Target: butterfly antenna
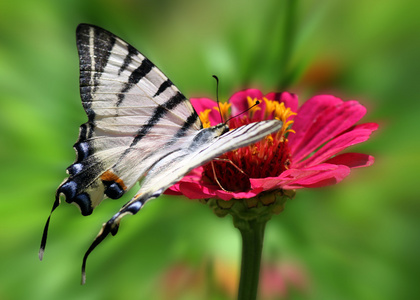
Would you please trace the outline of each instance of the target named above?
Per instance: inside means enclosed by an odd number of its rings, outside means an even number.
[[[242,114],[243,114],[250,110],[254,107],[260,104],[260,101],[257,100],[254,105],[253,105],[247,109],[234,116],[231,117],[223,123],[227,124],[227,122],[234,118],[235,118],[241,115]]]
[[[219,80],[217,76],[212,74],[213,78],[215,78],[216,82],[216,99],[219,110],[220,115],[221,119],[221,123],[224,123],[222,114],[221,113],[220,105],[219,100],[219,96],[218,98],[219,92]]]

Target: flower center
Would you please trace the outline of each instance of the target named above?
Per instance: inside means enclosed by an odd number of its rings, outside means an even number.
[[[235,192],[240,191],[248,191],[251,187],[249,178],[257,178],[276,177],[289,168],[291,161],[291,157],[288,145],[287,136],[289,132],[295,133],[290,127],[294,121],[287,119],[291,116],[297,114],[293,112],[282,103],[264,98],[261,100],[265,102],[264,119],[277,119],[283,121],[283,126],[279,131],[269,135],[257,143],[226,153],[204,166],[204,172],[206,179],[217,185],[223,190]],[[242,115],[229,121],[229,128],[234,129],[247,124],[261,120],[261,114],[256,115],[257,111],[261,110],[261,107],[256,106],[248,111],[247,114]],[[248,106],[250,107],[258,100],[248,97]],[[221,107],[223,117],[228,117],[227,111],[228,107]],[[200,118],[205,115],[207,118],[211,110],[200,113]],[[206,124],[205,119],[202,124]],[[219,110],[216,106],[214,109]]]

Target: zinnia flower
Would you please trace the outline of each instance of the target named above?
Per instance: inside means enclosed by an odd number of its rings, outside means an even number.
[[[192,104],[198,113],[205,127],[216,125],[221,122],[221,114],[225,120],[247,110],[258,100],[260,104],[240,115],[229,120],[228,123],[230,130],[249,123],[275,118],[283,121],[283,129],[252,145],[229,152],[204,166],[197,168],[168,190],[167,194],[184,195],[191,199],[203,199],[214,198],[223,200],[252,198],[266,191],[282,190],[282,191],[326,186],[338,183],[350,174],[350,169],[372,165],[375,159],[370,155],[358,153],[340,153],[348,147],[366,141],[378,125],[374,123],[355,124],[366,114],[366,108],[356,101],[345,101],[330,95],[322,95],[311,98],[298,108],[298,98],[292,93],[270,93],[264,96],[260,90],[249,89],[234,94],[227,103],[221,104],[220,113],[215,101],[205,98],[191,99]]]

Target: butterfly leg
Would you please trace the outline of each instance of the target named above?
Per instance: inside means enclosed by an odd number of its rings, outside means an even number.
[[[212,169],[213,175],[213,176],[216,182],[220,188],[221,189],[226,192],[228,191],[226,190],[225,190],[218,180],[217,177],[214,166],[214,162],[212,160],[211,162]]]
[[[234,167],[241,173],[245,176],[248,177],[248,176],[245,172],[229,159],[217,158],[216,158],[213,160],[229,163]],[[224,188],[223,187],[220,183],[217,177],[216,172],[214,167],[214,163],[215,162],[211,161],[212,170],[214,178],[216,182],[221,189],[226,192],[230,192]]]
[[[244,175],[247,176],[245,172],[229,159],[216,158],[213,160],[221,161],[229,163],[234,167],[240,172]]]

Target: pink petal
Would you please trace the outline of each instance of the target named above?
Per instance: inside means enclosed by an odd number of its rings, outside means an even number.
[[[330,141],[321,148],[315,152],[312,156],[302,161],[297,163],[293,163],[293,168],[297,168],[308,167],[316,165],[326,161],[328,159],[350,146],[363,142],[369,139],[372,129],[364,129],[370,126],[359,125],[352,128],[352,129],[338,136]]]
[[[347,166],[341,165],[322,164],[315,167],[315,169],[319,169],[316,172],[303,178],[300,178],[284,186],[283,185],[283,189],[292,189],[309,188],[322,187],[330,185],[336,184],[341,181],[350,174],[350,170]]]
[[[165,194],[172,195],[183,195],[190,199],[203,199],[212,198],[216,197],[223,200],[229,200],[233,198],[238,199],[250,198],[254,197],[264,190],[261,188],[255,189],[245,192],[231,192],[220,190],[218,187],[211,184],[207,184],[196,182],[192,182],[180,181],[179,183],[173,186],[166,191]]]
[[[326,161],[329,164],[344,165],[350,168],[357,168],[371,166],[374,162],[374,157],[366,154],[356,153],[345,153],[336,156]]]
[[[166,190],[165,190],[164,194],[169,195],[182,195],[182,192],[180,192],[178,186],[179,188],[179,184],[175,184],[177,185],[172,186]]]
[[[338,98],[326,95],[313,97],[304,104],[299,111],[294,123],[293,128],[297,133],[289,136],[289,143],[295,164],[304,158],[325,142],[346,130],[360,120],[366,112],[366,109],[356,101],[351,101],[343,102]]]
[[[258,99],[262,99],[263,95],[261,91],[257,89],[247,89],[242,91],[238,92],[231,96],[231,97],[228,102],[232,104],[231,111],[231,115],[233,116],[243,112],[248,109],[248,104],[247,97],[251,97],[252,99],[256,98]]]
[[[173,185],[164,192],[164,194],[173,195],[183,195],[182,190],[180,187],[181,183],[188,182],[197,183],[201,180],[203,172],[203,168],[202,166],[192,170],[189,174],[185,175],[179,182]]]
[[[376,123],[371,122],[367,123],[359,124],[353,127],[356,129],[368,129],[372,131],[376,131],[378,128],[378,124]],[[352,128],[351,130],[353,130]]]
[[[262,187],[264,190],[281,189],[296,189],[306,187],[319,187],[337,183],[347,176],[351,170],[346,166],[329,164],[321,164],[313,167],[301,169],[290,169],[284,172],[279,177],[263,178],[254,178],[250,179],[252,188]]]
[[[294,169],[289,169],[277,177],[257,178],[250,178],[251,186],[253,188],[263,188],[263,190],[267,190],[278,189],[283,188],[283,186],[287,185],[299,179],[307,177],[312,175],[318,173],[318,170],[302,169],[304,170]]]
[[[194,108],[198,114],[199,114],[207,109],[211,109],[211,111],[209,115],[209,119],[211,126],[214,126],[220,123],[221,123],[221,119],[220,115],[217,111],[212,108],[217,107],[217,102],[207,98],[192,98],[190,100]]]
[[[253,189],[249,191],[245,192],[229,192],[221,190],[216,190],[215,192],[217,196],[218,197],[223,200],[225,200],[227,201],[233,198],[238,199],[246,199],[254,197],[261,193],[264,190],[261,188],[257,188],[259,189]]]
[[[295,119],[295,124],[294,122],[293,129],[297,132],[293,136],[289,137],[289,142],[293,142],[297,146],[301,141],[311,126],[313,121],[320,113],[326,109],[331,106],[337,105],[342,103],[342,100],[333,96],[322,95],[313,97],[308,100],[302,105],[298,111],[298,115]]]
[[[182,193],[182,194],[190,199],[202,199],[214,197],[215,195],[214,191],[212,191],[207,187],[195,182],[180,182],[179,185],[179,189]]]

